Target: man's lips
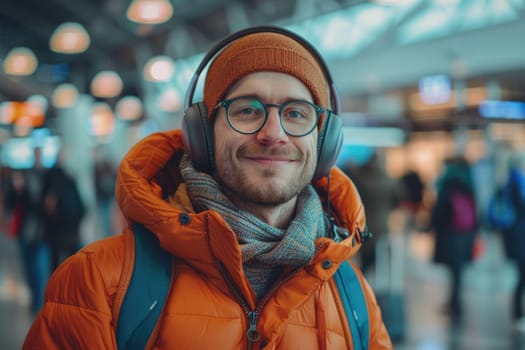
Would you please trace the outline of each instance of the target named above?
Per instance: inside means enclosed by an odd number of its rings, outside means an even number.
[[[266,165],[278,165],[290,163],[295,161],[296,160],[287,156],[261,156],[255,155],[253,156],[245,156],[244,158],[254,162]]]
[[[292,148],[281,148],[283,147],[275,148],[263,148],[255,147],[245,146],[238,149],[237,156],[240,158],[244,158],[252,161],[266,163],[277,163],[294,162],[300,160],[302,156],[298,151]]]
[[[273,162],[290,162],[295,161],[295,159],[291,157],[287,156],[274,156],[258,155],[254,155],[250,156],[250,155],[243,156],[251,160],[260,161],[266,162],[264,161]]]

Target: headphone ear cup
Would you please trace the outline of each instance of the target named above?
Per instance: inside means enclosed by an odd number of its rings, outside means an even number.
[[[182,129],[186,151],[189,155],[195,168],[200,171],[208,173],[212,172],[214,168],[214,143],[212,126],[207,113],[207,108],[203,102],[191,104],[186,110],[182,122]]]
[[[314,174],[313,181],[329,175],[330,171],[337,159],[341,150],[343,142],[343,128],[341,119],[330,113],[326,118],[323,127],[319,132],[318,141],[318,160],[316,170]]]

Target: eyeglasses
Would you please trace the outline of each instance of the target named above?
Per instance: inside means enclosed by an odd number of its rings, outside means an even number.
[[[261,102],[257,97],[249,96],[241,96],[222,101],[217,104],[216,108],[225,107],[227,120],[231,128],[242,134],[252,134],[256,133],[263,128],[268,118],[268,108],[273,107],[278,108],[278,113],[281,126],[287,135],[298,137],[304,136],[312,132],[317,126],[320,116],[327,111],[327,110],[310,102],[302,100],[290,100],[283,104],[266,104]]]

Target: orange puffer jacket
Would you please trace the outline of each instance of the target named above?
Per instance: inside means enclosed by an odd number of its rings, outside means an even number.
[[[128,221],[142,223],[158,237],[163,248],[175,256],[172,282],[167,300],[147,349],[281,349],[285,350],[334,349],[352,349],[352,339],[338,291],[331,277],[343,261],[349,259],[358,251],[360,244],[357,230],[364,227],[364,211],[358,195],[351,181],[336,167],[331,171],[330,198],[332,211],[337,221],[351,233],[349,238],[339,244],[328,238],[316,239],[317,253],[310,263],[294,272],[258,303],[243,270],[241,254],[235,235],[216,211],[194,212],[179,174],[178,165],[183,149],[182,134],[178,130],[151,135],[133,147],[122,163],[117,180],[117,200],[123,213]],[[133,234],[127,228],[122,235],[94,242],[70,258],[58,268],[49,281],[45,304],[35,320],[26,338],[24,349],[116,349],[115,330],[125,289],[119,288],[120,279],[129,282],[133,267],[132,263],[124,264],[126,254],[134,254]],[[366,297],[370,323],[370,349],[391,349],[392,345],[371,289],[360,272],[359,278]],[[261,338],[251,343],[247,338],[249,323],[247,313],[255,310],[258,316],[256,326]],[[314,185],[322,198],[326,197],[327,179],[323,178]],[[169,201],[163,199],[171,196],[176,199]]]

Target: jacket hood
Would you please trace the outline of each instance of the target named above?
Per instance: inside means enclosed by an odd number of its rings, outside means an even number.
[[[189,200],[182,200],[180,205],[175,206],[167,202],[166,198],[173,195],[183,182],[179,169],[179,162],[184,152],[184,144],[181,129],[156,133],[145,138],[132,147],[121,163],[117,177],[116,188],[116,199],[121,211],[128,223],[137,222],[143,224],[157,235],[163,247],[177,256],[184,253],[177,242],[181,239],[187,244],[187,240],[196,239],[216,224],[223,230],[231,231],[218,213],[211,211],[192,213],[191,205]],[[329,208],[337,224],[347,230],[350,236],[340,244],[346,247],[344,255],[353,256],[361,244],[359,232],[365,230],[365,214],[359,195],[352,181],[338,167],[332,167],[329,180],[326,176],[312,184],[319,194],[325,210]],[[195,234],[182,237],[176,233],[189,231]],[[191,218],[191,225],[186,225],[185,220]],[[322,238],[324,244],[331,240]],[[196,244],[204,250],[203,244]]]

